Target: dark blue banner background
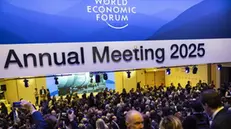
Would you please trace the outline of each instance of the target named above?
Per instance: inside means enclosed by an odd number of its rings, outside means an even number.
[[[231,0],[128,0],[126,5],[119,5],[125,1],[121,0],[117,0],[116,5],[106,5],[106,3],[96,4],[96,0],[0,0],[0,44],[40,43],[75,42],[113,41],[124,41],[147,40],[189,39],[222,38],[231,38]],[[100,17],[97,21],[96,17],[97,13],[92,12],[88,13],[88,5],[91,10],[94,6],[134,8],[136,12],[130,13],[98,13],[98,16],[105,14],[106,16],[113,15],[127,16],[127,21],[111,21],[113,20],[103,21]],[[109,26],[109,24],[113,26],[122,27],[120,26],[129,25],[121,29],[116,29]]]

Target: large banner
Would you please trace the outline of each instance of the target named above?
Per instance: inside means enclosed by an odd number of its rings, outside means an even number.
[[[65,95],[75,93],[81,94],[88,93],[101,92],[105,90],[105,88],[108,88],[110,90],[114,90],[115,88],[114,78],[114,74],[113,72],[107,73],[108,80],[104,80],[103,75],[102,73],[97,75],[100,75],[100,82],[96,83],[95,76],[96,75],[90,76],[90,73],[86,72],[87,73],[74,73],[71,75],[63,76],[59,76],[58,79],[58,84],[55,84],[54,78],[52,77],[47,77],[46,80],[46,84],[48,89],[49,89],[51,96],[61,95]]]
[[[166,67],[178,65],[187,65],[205,63],[230,62],[231,58],[228,52],[231,46],[231,0],[0,0],[0,68],[0,78],[11,77],[45,75],[50,74],[101,71],[110,71],[151,67]]]

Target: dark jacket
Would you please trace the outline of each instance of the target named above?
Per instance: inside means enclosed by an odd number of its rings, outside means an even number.
[[[72,129],[78,129],[78,126],[76,121],[71,121],[70,124]]]
[[[231,111],[226,108],[223,109],[217,113],[215,117],[212,122],[211,129],[230,129],[231,127]]]
[[[204,129],[208,129],[210,125],[209,124],[209,119],[206,114],[202,113],[195,113],[192,115],[187,117],[183,122],[183,124],[182,124],[184,129],[198,129],[202,128]]]
[[[37,111],[32,114],[32,118],[36,126],[35,128],[38,129],[47,129],[48,128],[48,124],[46,122],[43,118],[41,113]]]
[[[42,91],[44,90],[44,94],[46,95],[47,93],[46,89],[40,89],[40,95],[42,95]]]
[[[2,107],[1,109],[1,113],[5,115],[9,114],[8,113],[7,107]]]

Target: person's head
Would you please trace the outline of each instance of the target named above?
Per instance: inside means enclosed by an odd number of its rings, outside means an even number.
[[[177,117],[173,116],[168,116],[166,117],[165,117],[161,120],[160,125],[160,129],[183,129],[181,122]]]
[[[179,112],[175,112],[174,116],[180,119],[182,119],[182,112],[178,111]]]
[[[85,124],[89,123],[88,122],[87,118],[83,118],[81,121],[81,123]]]
[[[50,114],[47,115],[46,116],[45,114],[44,119],[48,125],[47,129],[50,129],[55,128],[56,125],[58,120],[57,120],[56,116],[54,116]]]
[[[81,124],[78,125],[78,129],[86,129],[85,125],[81,123]]]
[[[55,110],[52,110],[51,113],[51,115],[56,116],[57,115]]]
[[[150,112],[148,111],[144,114],[148,117],[150,117]]]
[[[35,88],[35,91],[37,91],[37,88]]]
[[[126,115],[126,123],[127,129],[143,129],[144,127],[144,121],[143,117],[141,113],[135,110],[133,110],[129,111]]]
[[[200,81],[199,79],[199,83],[202,83],[201,79]]]
[[[191,106],[194,112],[203,112],[204,110],[202,105],[200,101],[198,100],[196,100],[192,102]]]
[[[98,116],[102,116],[103,114],[103,113],[100,109],[97,113]]]
[[[201,94],[200,99],[204,109],[205,109],[206,113],[210,116],[212,116],[212,115],[215,111],[217,109],[221,107],[222,106],[221,97],[218,92],[217,92],[214,90],[207,90],[205,91]]]
[[[148,112],[150,110],[150,106],[148,105],[145,105],[145,108]],[[146,103],[148,104],[150,103],[150,99],[149,102]]]
[[[117,117],[116,116],[112,116],[112,120],[115,121],[117,121]]]
[[[93,93],[91,91],[90,96],[90,97],[94,97]]]
[[[212,79],[211,84],[214,84],[214,81]]]
[[[126,89],[124,88],[123,87],[123,92],[126,93]]]
[[[44,89],[44,86],[42,86],[42,89]]]
[[[103,119],[98,119],[96,122],[96,129],[107,129],[107,125],[105,123]]]
[[[4,103],[3,102],[0,104],[1,106],[1,108],[5,107],[4,108],[6,107]]]

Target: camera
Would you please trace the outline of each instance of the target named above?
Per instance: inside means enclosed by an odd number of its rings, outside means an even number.
[[[68,113],[63,112],[62,114],[61,112],[61,116],[65,116],[66,118],[67,114]]]
[[[21,106],[21,102],[13,102],[13,107],[16,108],[20,108]]]
[[[68,113],[69,115],[73,113],[73,110],[69,110],[65,112],[61,112],[60,115],[60,119],[62,120],[66,120],[68,117]]]
[[[66,120],[67,118],[67,113],[66,112],[62,112],[61,114],[60,112],[60,119],[62,120]]]

